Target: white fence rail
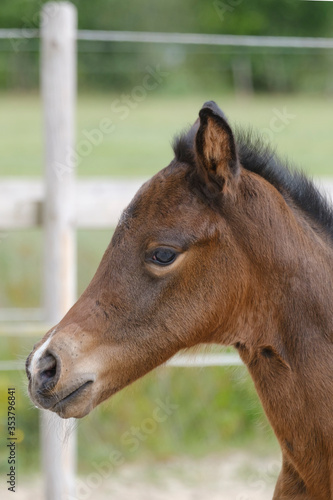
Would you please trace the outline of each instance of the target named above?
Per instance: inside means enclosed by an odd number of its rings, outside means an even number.
[[[89,178],[76,180],[72,195],[75,202],[73,217],[75,227],[90,229],[103,229],[115,227],[123,210],[131,200],[136,192],[146,179],[113,179],[112,178]],[[12,229],[20,229],[41,226],[43,218],[42,214],[45,201],[45,191],[44,182],[40,180],[9,178],[0,179],[0,231],[6,231]],[[314,181],[321,190],[333,199],[333,179],[327,178],[319,178]],[[0,322],[2,318],[0,309]]]
[[[76,201],[74,217],[75,227],[94,228],[98,229],[115,227],[122,211],[132,198],[145,179],[139,180],[115,180],[108,178],[78,179],[73,187],[72,198]],[[42,224],[42,209],[45,199],[45,189],[44,182],[40,180],[6,178],[0,181],[0,230],[16,229],[34,227]],[[63,181],[67,179],[67,174]]]

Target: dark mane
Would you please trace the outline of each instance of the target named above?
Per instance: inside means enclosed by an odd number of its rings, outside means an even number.
[[[284,196],[292,200],[296,206],[324,229],[330,236],[333,240],[333,207],[326,197],[321,193],[311,180],[300,171],[291,167],[289,163],[280,159],[272,148],[268,145],[257,135],[250,130],[246,131],[240,129],[236,131],[235,136],[240,162],[244,168],[261,176],[271,184]],[[196,130],[194,126],[186,132],[175,138],[173,144],[173,148],[175,155],[177,161],[189,164],[195,166],[194,141]]]
[[[176,160],[182,163],[186,163],[190,165],[195,165],[195,160],[194,145],[195,135],[198,129],[194,126],[184,131],[179,135],[174,138],[172,145]]]

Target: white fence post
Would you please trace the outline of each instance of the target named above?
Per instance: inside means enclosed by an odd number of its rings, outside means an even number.
[[[68,2],[51,2],[44,5],[41,18],[41,81],[44,119],[45,169],[44,231],[45,235],[44,262],[44,282],[45,320],[51,324],[56,324],[73,304],[76,297],[76,248],[75,225],[75,184],[74,159],[69,157],[74,148],[76,89],[76,43],[77,17],[76,8]],[[76,458],[76,437],[72,422],[63,420],[47,411],[42,413],[41,421],[42,425],[42,458],[47,500],[66,500],[70,495],[74,498]]]

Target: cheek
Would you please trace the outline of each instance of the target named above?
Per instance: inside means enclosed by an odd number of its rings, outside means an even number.
[[[174,285],[173,289],[175,308],[180,308],[179,315],[203,326],[216,321],[216,316],[224,316],[228,314],[230,309],[236,300],[239,288],[239,279],[237,267],[234,260],[221,253],[213,253],[206,252],[203,260],[202,255],[185,266]]]
[[[226,314],[232,293],[235,272],[228,273],[228,267],[232,267],[228,259],[220,250],[216,251],[206,247],[196,247],[181,255],[173,265],[160,268],[153,266],[138,268],[131,271],[127,270],[120,288],[115,290],[110,283],[111,296],[117,292],[117,301],[121,305],[110,318],[110,334],[117,343],[133,337],[133,331],[137,337],[156,334],[162,336],[169,331],[178,332],[183,336],[194,331],[210,328],[216,321],[216,316]]]
[[[219,304],[219,293],[217,289],[216,277],[213,270],[197,262],[192,261],[182,268],[182,271],[169,280],[168,284],[162,292],[158,301],[156,299],[156,315],[155,320],[157,324],[159,320],[165,325],[167,331],[174,331],[184,339],[210,328],[216,319],[216,310]]]

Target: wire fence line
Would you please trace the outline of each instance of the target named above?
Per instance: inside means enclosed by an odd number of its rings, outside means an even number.
[[[288,37],[233,35],[221,34],[181,33],[151,32],[121,31],[86,30],[78,30],[77,35],[77,41],[125,42],[134,43],[175,44],[229,46],[254,47],[312,49],[333,49],[333,38],[313,37]],[[26,29],[0,29],[0,39],[22,39],[40,38],[40,33],[38,29]]]

